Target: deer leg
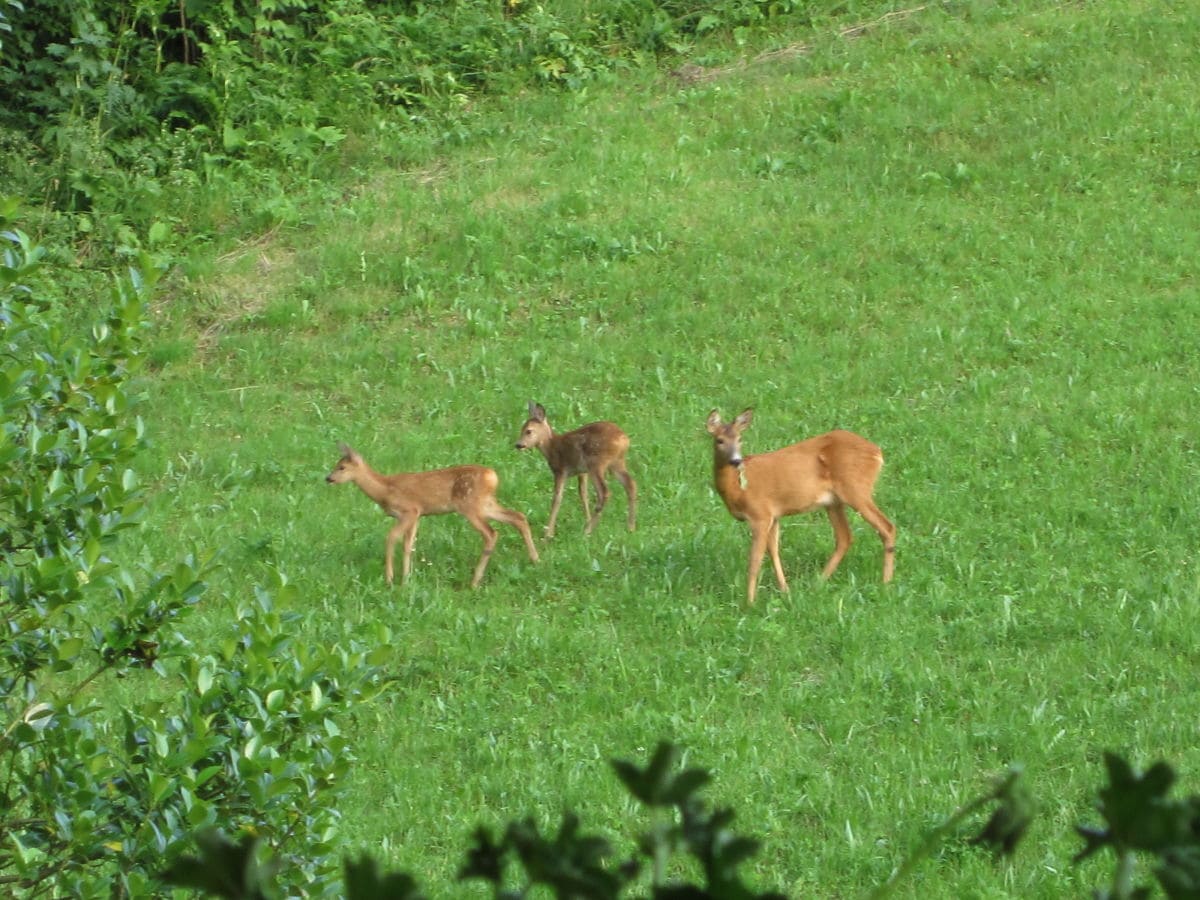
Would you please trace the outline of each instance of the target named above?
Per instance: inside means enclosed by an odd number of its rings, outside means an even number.
[[[553,538],[555,533],[555,526],[564,491],[566,479],[566,473],[561,474],[555,471],[554,476],[554,490],[551,508],[548,522],[544,530],[544,536],[547,538]]]
[[[385,555],[385,577],[386,581],[389,586],[394,583],[394,547],[404,530],[404,524],[398,523],[389,530],[386,538]]]
[[[779,588],[781,592],[788,593],[789,589],[783,570],[779,553],[780,519],[774,518],[769,529],[768,548]]]
[[[402,582],[406,580],[411,572],[411,558],[417,534],[420,519],[420,515],[414,515],[411,520],[411,524],[405,537],[404,544],[404,552],[402,560]]]
[[[409,532],[410,524],[407,516],[397,519],[396,523],[389,531],[386,539],[385,556],[385,576],[388,586],[394,583],[394,550],[397,542]],[[408,558],[407,549],[402,562],[402,581],[408,576]],[[406,541],[406,549],[408,545]]]
[[[532,537],[526,517],[520,512],[502,507],[497,504],[492,506],[486,516],[492,520],[504,522],[511,525],[519,531],[526,545],[530,558],[534,562],[539,562],[539,556]]]
[[[591,477],[596,489],[597,497],[596,507],[585,528],[585,534],[590,534],[596,525],[608,498],[609,492],[604,475],[604,470],[596,469],[591,472]]]
[[[751,523],[752,540],[748,564],[747,604],[752,605],[755,599],[758,579],[763,559],[767,549],[770,533],[770,523]]]
[[[627,495],[627,527],[629,531],[634,531],[636,526],[636,517],[637,495],[636,484],[623,463],[619,463],[613,467],[614,473],[622,484]]]
[[[886,583],[892,580],[894,572],[895,543],[896,529],[892,522],[888,520],[873,502],[869,499],[854,507],[873,528],[878,532],[883,543],[884,554],[883,563],[883,582]]]
[[[835,502],[825,508],[834,532],[835,540],[835,548],[822,573],[822,578],[828,579],[835,572],[853,540],[844,505],[840,502]]]
[[[470,523],[480,534],[484,541],[484,548],[474,571],[471,583],[472,588],[477,587],[481,581],[488,565],[497,540],[497,532],[490,526],[482,515],[478,513],[464,514]]]
[[[588,477],[585,472],[578,477],[578,488],[580,500],[584,515],[585,522],[590,520],[591,514],[587,488],[588,484]]]

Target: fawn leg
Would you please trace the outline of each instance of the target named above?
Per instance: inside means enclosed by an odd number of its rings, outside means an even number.
[[[614,473],[623,486],[627,496],[627,529],[634,532],[636,525],[636,518],[637,496],[636,484],[622,461],[613,466]]]
[[[590,534],[596,525],[609,496],[609,490],[605,480],[603,470],[597,469],[590,472],[593,483],[596,487],[597,499],[596,507],[585,528],[585,534]]]
[[[584,514],[584,521],[590,521],[591,515],[590,507],[587,488],[587,473],[578,476],[578,490],[581,504]]]
[[[494,521],[500,521],[511,525],[519,531],[526,545],[530,558],[534,562],[539,562],[539,556],[534,543],[526,517],[520,512],[496,505],[487,513],[488,517]]]
[[[566,475],[554,472],[554,490],[551,508],[548,522],[544,530],[545,537],[552,538],[555,533],[555,526],[565,487]]]
[[[482,515],[476,513],[464,514],[472,526],[480,533],[484,541],[484,548],[474,571],[471,583],[472,588],[477,587],[481,581],[488,565],[497,540],[497,533],[487,522]]]
[[[397,518],[396,524],[390,529],[387,536],[385,558],[385,575],[388,585],[394,584],[394,551],[396,543],[403,537],[405,538],[404,554],[402,558],[402,583],[408,576],[410,569],[410,559],[412,543],[415,538],[416,524],[419,518],[417,514],[406,514]]]

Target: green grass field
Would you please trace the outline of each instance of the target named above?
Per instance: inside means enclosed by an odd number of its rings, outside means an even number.
[[[473,826],[531,814],[548,824],[572,807],[590,828],[624,839],[630,805],[606,760],[645,758],[660,738],[673,738],[716,777],[710,797],[736,808],[741,829],[764,839],[753,881],[801,897],[854,897],[883,880],[926,831],[1010,762],[1026,765],[1042,814],[1011,865],[956,843],[918,870],[902,897],[1084,896],[1108,874],[1098,862],[1074,868],[1074,823],[1089,820],[1104,748],[1174,763],[1194,792],[1200,770],[1196,524],[1200,220],[1200,19],[1171,4],[1125,0],[1112,3],[956,4],[896,18],[854,38],[823,30],[777,34],[770,46],[706,48],[716,66],[696,81],[645,71],[579,95],[529,93],[479,105],[452,142],[408,165],[372,166],[369,146],[356,159],[358,185],[337,208],[312,209],[311,227],[270,235],[221,259],[197,260],[161,310],[146,419],[153,446],[141,474],[155,489],[145,554],[168,559],[191,547],[226,547],[221,585],[236,601],[277,568],[297,586],[309,641],[333,641],[366,621],[392,627],[396,688],[349,723],[359,757],[344,805],[346,846],[415,873],[433,897],[475,896],[452,882]],[[792,591],[781,596],[767,566],[754,608],[742,605],[749,535],[714,495],[705,416],[716,406],[726,418],[753,405],[747,452],[770,450],[833,428],[851,428],[881,445],[887,460],[875,498],[899,529],[895,583],[881,586],[879,538],[854,514],[855,545],[830,583],[817,577],[833,543],[824,515],[786,519],[781,548]],[[390,523],[356,488],[324,484],[344,440],[384,473],[483,462],[501,473],[500,500],[528,514],[543,555],[536,566],[507,527],[480,590],[467,591],[479,538],[458,516],[424,520],[408,584],[383,584],[383,540]],[[572,485],[553,542],[542,542],[552,476],[540,456],[513,449],[529,400],[544,404],[557,430],[609,418],[629,432],[641,501],[638,531],[625,531],[625,494],[617,488],[597,531],[587,538]],[[230,613],[219,600],[190,621],[198,641]]]

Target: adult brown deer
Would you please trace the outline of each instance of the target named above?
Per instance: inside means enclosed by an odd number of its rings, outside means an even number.
[[[764,553],[769,550],[779,588],[788,591],[779,555],[779,518],[824,507],[835,533],[835,548],[821,575],[826,579],[835,572],[853,539],[844,507],[854,508],[879,534],[883,543],[883,582],[891,581],[894,572],[895,528],[871,499],[875,482],[883,464],[882,452],[877,445],[850,431],[836,430],[768,453],[742,456],[741,436],[752,420],[752,409],[747,409],[726,425],[715,409],[708,416],[707,429],[714,439],[714,486],[732,515],[750,525],[752,539],[748,568],[747,603],[753,604]]]
[[[521,533],[532,561],[539,559],[525,515],[501,506],[495,497],[499,482],[496,472],[491,468],[475,465],[465,465],[423,472],[383,475],[371,469],[359,454],[345,444],[340,444],[341,459],[325,479],[332,484],[352,482],[397,521],[386,536],[385,577],[390,586],[394,579],[394,546],[403,536],[402,583],[411,571],[411,556],[420,517],[458,512],[483,536],[484,548],[474,571],[470,587],[475,588],[482,579],[497,541],[497,532],[488,524],[488,520],[509,523]]]
[[[528,408],[529,417],[522,427],[515,449],[522,450],[537,447],[543,454],[554,476],[554,493],[545,537],[553,537],[566,481],[569,476],[579,476],[579,493],[586,521],[585,534],[591,534],[610,495],[605,476],[610,469],[622,484],[627,495],[627,527],[631,532],[636,527],[636,485],[626,467],[626,456],[630,442],[628,436],[615,424],[604,421],[592,423],[563,434],[554,434],[546,418],[545,408],[531,401]],[[595,512],[590,512],[587,491],[587,480],[589,475],[595,487],[597,498]]]

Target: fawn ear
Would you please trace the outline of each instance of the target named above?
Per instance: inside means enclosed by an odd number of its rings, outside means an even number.
[[[750,425],[753,417],[753,412],[752,408],[748,408],[737,416],[732,424],[736,431],[740,432]]]
[[[708,416],[706,422],[707,431],[711,434],[715,434],[722,426],[722,421],[717,409],[713,409]]]
[[[339,443],[338,447],[339,451],[342,455],[342,458],[348,460],[356,460],[360,458],[356,452],[348,445],[344,443]]]
[[[545,423],[546,419],[545,409],[539,404],[530,401],[529,406],[529,417],[536,421]]]

